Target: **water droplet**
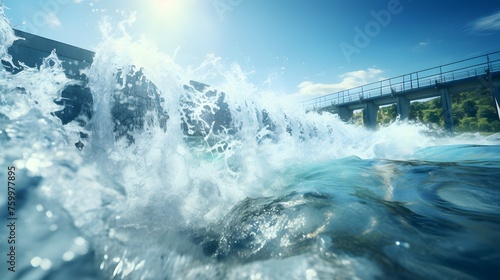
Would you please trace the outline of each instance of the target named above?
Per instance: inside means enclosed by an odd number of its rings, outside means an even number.
[[[142,260],[142,261],[138,263],[135,267],[135,270],[138,270],[142,268],[143,266],[144,268],[145,260]]]
[[[37,172],[39,169],[41,163],[39,159],[37,158],[31,157],[27,160],[26,164],[26,168],[30,171],[33,172]]]
[[[87,241],[83,238],[81,237],[77,237],[73,240],[75,244],[81,246],[85,246],[87,245]]]
[[[63,258],[64,261],[69,261],[73,260],[75,256],[74,252],[70,251],[68,251],[64,253],[62,258]]]
[[[403,242],[397,241],[394,243],[398,246],[401,246],[407,249],[411,248],[410,247],[410,244],[406,242]]]
[[[40,268],[43,270],[49,270],[52,266],[52,262],[48,259],[43,259],[40,264]]]
[[[42,261],[42,259],[41,258],[37,256],[37,257],[32,258],[30,263],[31,263],[32,266],[36,268],[36,267],[40,266],[40,265]]]
[[[317,277],[317,272],[313,269],[307,269],[306,272],[306,279],[310,280],[318,278]]]

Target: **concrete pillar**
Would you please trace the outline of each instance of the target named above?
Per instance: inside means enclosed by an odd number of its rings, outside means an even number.
[[[365,126],[369,128],[375,128],[377,124],[377,113],[379,108],[378,105],[377,105],[372,102],[367,102],[363,111],[363,117]]]
[[[452,108],[451,97],[449,92],[446,88],[442,88],[444,89],[441,89],[441,100],[443,109],[443,113],[445,128],[449,131],[453,132],[454,127],[453,129],[454,124],[453,123]]]
[[[410,105],[410,101],[404,96],[398,96],[396,105],[397,107],[397,113],[400,117],[401,120],[404,120],[409,118]]]
[[[349,109],[348,107],[340,106],[336,109],[338,109],[338,114],[339,116],[342,121],[346,122],[352,119],[353,115],[353,110]]]

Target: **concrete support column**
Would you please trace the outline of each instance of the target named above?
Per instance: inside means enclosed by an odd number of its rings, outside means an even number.
[[[375,128],[377,124],[377,113],[379,108],[378,105],[377,105],[372,102],[367,102],[363,111],[363,113],[364,125],[369,128]]]
[[[444,89],[441,89],[441,100],[443,109],[443,113],[445,128],[449,131],[453,132],[454,126],[453,122],[452,109],[451,97],[449,92],[446,88],[442,88]]]
[[[341,120],[345,122],[346,122],[352,119],[353,115],[353,110],[349,109],[348,107],[340,106],[338,108],[338,114]]]
[[[410,101],[404,96],[398,96],[396,105],[397,107],[397,113],[400,117],[401,120],[407,120],[409,117],[410,105]]]

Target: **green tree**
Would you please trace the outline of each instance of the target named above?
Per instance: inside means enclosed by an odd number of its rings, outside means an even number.
[[[377,114],[377,119],[378,123],[383,124],[387,124],[396,119],[397,115],[397,108],[395,104],[390,105],[392,106],[388,106],[380,108]]]
[[[466,116],[471,117],[476,117],[478,108],[476,103],[474,100],[468,99],[461,103],[461,107],[464,112],[465,112]]]
[[[453,119],[456,131],[469,132],[500,132],[500,121],[489,90],[479,90],[481,91],[465,92],[451,95]],[[441,98],[434,98],[424,102],[418,101],[410,103],[409,119],[412,120],[435,124],[442,126],[444,125],[442,103]],[[396,118],[397,114],[395,104],[380,109],[378,115],[378,123],[388,123]]]
[[[425,106],[424,102],[412,102],[410,105],[409,119],[411,120],[415,120],[422,121],[423,119],[423,115],[422,110],[425,109],[426,105]]]
[[[462,119],[460,124],[457,128],[458,131],[475,131],[477,128],[477,122],[476,118],[472,117],[466,117]]]
[[[441,117],[442,113],[442,109],[428,109],[423,111],[423,119],[425,122],[439,124],[440,122]]]
[[[453,103],[452,105],[452,109],[453,121],[455,125],[459,125],[459,124],[461,120],[465,115],[465,112],[462,107],[459,103]]]
[[[500,121],[498,120],[491,122],[492,132],[500,132]]]
[[[496,111],[492,104],[487,104],[489,105],[479,105],[477,112],[477,117],[480,118],[485,118],[490,122],[495,121],[493,120],[498,120],[498,116]]]
[[[477,122],[477,130],[483,132],[490,132],[492,131],[492,127],[488,120],[485,118],[479,118]]]

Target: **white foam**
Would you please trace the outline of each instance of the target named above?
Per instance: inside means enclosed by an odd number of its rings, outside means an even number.
[[[16,40],[21,39],[15,35],[11,25],[9,21],[6,17],[4,13],[5,8],[0,1],[0,60],[3,60],[9,63],[13,68],[14,66],[12,61],[12,57],[8,53],[8,49]]]

